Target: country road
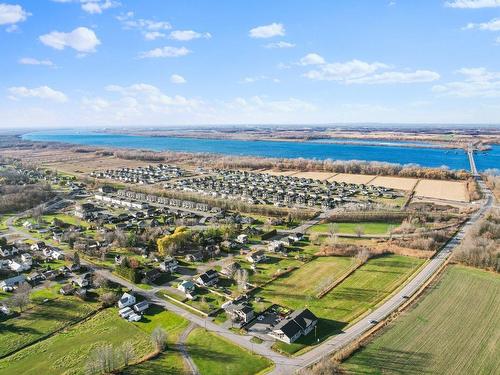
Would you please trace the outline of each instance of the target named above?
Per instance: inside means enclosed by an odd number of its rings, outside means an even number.
[[[290,374],[304,367],[308,367],[357,339],[373,327],[372,322],[383,320],[400,307],[425,284],[427,280],[437,272],[463,238],[465,231],[482,217],[486,211],[493,206],[493,196],[482,180],[478,182],[483,193],[483,200],[480,208],[460,229],[456,234],[420,271],[401,289],[370,313],[338,335],[333,336],[304,354],[296,357],[287,357],[276,352],[264,345],[251,343],[251,335],[241,335],[233,332],[228,329],[216,324],[209,318],[204,318],[194,314],[175,304],[160,298],[155,294],[163,288],[158,286],[150,290],[144,290],[133,284],[111,273],[108,269],[96,266],[83,259],[81,264],[85,264],[108,279],[121,285],[144,297],[151,302],[159,305],[185,318],[191,322],[191,327],[197,325],[217,334],[244,348],[267,358],[273,362],[275,366],[271,373],[275,375],[282,374]],[[19,230],[13,226],[13,220],[20,214],[10,218],[6,223],[10,232],[31,239],[36,239],[27,233]],[[295,228],[296,232],[302,232],[319,221],[326,215],[321,215]],[[184,350],[183,355],[192,372],[196,373],[196,367]]]

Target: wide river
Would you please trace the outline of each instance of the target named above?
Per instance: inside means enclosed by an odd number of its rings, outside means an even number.
[[[343,144],[307,141],[301,142],[255,141],[165,137],[139,136],[88,132],[60,131],[47,131],[24,134],[21,138],[33,141],[50,141],[74,144],[105,147],[145,149],[156,151],[180,151],[202,153],[217,153],[229,155],[238,155],[281,158],[295,158],[345,160],[362,160],[386,162],[404,164],[416,164],[426,167],[436,167],[445,166],[451,169],[469,169],[469,163],[465,152],[460,150],[451,150],[427,147],[410,147],[411,143],[406,146],[400,141],[389,146],[381,145],[377,143],[357,144]],[[500,168],[500,145],[494,145],[490,151],[476,154],[476,165],[479,170],[483,170],[491,168]]]

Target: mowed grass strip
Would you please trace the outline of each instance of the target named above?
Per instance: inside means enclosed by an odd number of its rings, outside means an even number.
[[[23,313],[18,317],[13,318],[0,322],[0,356],[5,356],[41,338],[54,332],[87,316],[98,309],[99,304],[84,302],[74,297],[61,297],[42,304],[35,305],[29,310]]]
[[[380,335],[346,362],[345,366],[349,373],[359,374],[500,374],[500,275],[458,266],[451,266],[446,271],[439,283],[421,300],[416,307],[396,320]]]
[[[9,357],[0,361],[0,375],[21,374],[25,375],[33,374],[37,375],[44,374],[56,375],[61,374],[85,374],[85,368],[90,352],[97,347],[104,344],[111,344],[116,347],[120,346],[126,341],[132,341],[136,358],[140,358],[153,351],[153,349],[149,335],[134,325],[118,317],[117,308],[103,310],[91,318],[66,330],[36,344],[20,351]]]
[[[394,255],[387,255],[371,259],[323,297],[319,299],[303,292],[307,287],[294,287],[293,284],[281,283],[281,278],[266,286],[262,294],[265,299],[277,304],[288,307],[294,310],[307,307],[319,318],[318,327],[315,333],[301,338],[294,344],[277,343],[275,348],[285,353],[292,354],[297,352],[309,345],[314,344],[317,340],[321,341],[334,334],[340,333],[342,329],[372,308],[391,293],[408,278],[423,261],[416,258]],[[314,285],[316,276],[314,272],[299,274],[303,285]],[[299,271],[293,271],[292,275]],[[344,272],[338,272],[339,276]]]
[[[195,328],[189,335],[187,339],[188,351],[191,357],[202,375],[219,375],[223,374],[232,375],[250,375],[257,374],[270,367],[272,364],[268,359],[252,353],[220,337],[201,328]]]
[[[149,335],[157,327],[162,327],[167,333],[167,350],[157,357],[137,365],[128,367],[123,373],[125,375],[139,375],[162,374],[183,374],[187,373],[182,355],[175,347],[181,333],[185,330],[189,323],[187,320],[182,317],[153,304],[146,312],[140,322],[134,323],[135,325]]]
[[[317,224],[309,228],[308,232],[328,233],[331,224],[335,224],[338,234],[356,234],[357,227],[362,227],[364,234],[388,234],[391,229],[400,225],[396,223],[374,222],[368,222],[350,223],[346,222],[342,223],[341,222],[337,223],[329,223]]]

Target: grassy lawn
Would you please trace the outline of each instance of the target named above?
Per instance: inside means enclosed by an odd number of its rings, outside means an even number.
[[[458,266],[450,266],[436,286],[419,302],[417,306],[393,322],[384,332],[346,362],[345,366],[349,373],[362,374],[490,374],[498,373],[500,366],[500,349],[498,345],[500,334],[500,275]]]
[[[168,348],[166,352],[155,358],[135,366],[130,367],[123,373],[129,375],[166,374],[181,374],[185,373],[185,368],[183,359],[181,354],[173,348],[180,335],[188,325],[188,321],[180,316],[175,314],[160,307],[152,305],[147,311],[142,320],[134,324],[149,335],[158,326],[162,327],[167,333]]]
[[[363,229],[365,234],[385,234],[389,233],[390,229],[398,226],[399,225],[394,223],[376,222],[344,223],[338,222],[340,223],[335,223],[337,227],[337,232],[340,234],[356,234],[356,228],[360,225]],[[309,228],[308,231],[311,232],[328,233],[329,229],[330,223],[326,223],[322,224],[317,224]]]
[[[308,307],[319,319],[317,334],[320,341],[333,334],[339,333],[342,328],[351,323],[362,314],[371,309],[404,282],[423,261],[415,258],[393,255],[385,256],[371,259],[340,284],[322,298],[318,299],[303,291],[308,290],[304,285],[308,282],[312,282],[310,291],[314,289],[312,281],[314,275],[310,272],[297,276],[293,274],[303,270],[296,271],[282,280],[281,278],[270,284],[259,295],[274,303],[293,309]],[[315,342],[315,335],[311,334],[290,345],[279,342],[275,346],[278,350],[288,353],[294,353]],[[302,287],[297,287],[285,280],[291,277],[301,279]],[[336,268],[340,277],[340,265]],[[348,263],[343,265],[348,268]]]
[[[43,215],[43,219],[45,223],[51,224],[55,218],[56,218],[62,221],[67,224],[75,226],[81,226],[87,228],[89,225],[89,223],[85,221],[81,220],[75,216],[62,213],[59,213],[55,214]]]
[[[193,360],[197,366],[201,374],[206,375],[221,375],[219,374],[235,375],[256,374],[270,367],[272,364],[269,360],[254,354],[224,339],[201,328],[197,328],[190,333],[187,340],[188,350]]]
[[[260,285],[270,280],[275,275],[277,271],[283,271],[291,267],[294,267],[302,265],[302,262],[293,258],[280,258],[280,257],[267,254],[268,258],[265,262],[257,264],[256,270],[255,272],[250,269],[250,265],[245,258],[247,257],[238,256],[233,259],[238,261],[242,267],[248,269],[249,273],[249,283],[256,285]]]
[[[133,343],[136,358],[140,358],[153,350],[149,336],[136,326],[118,317],[116,309],[107,309],[88,320],[77,325],[66,331],[53,336],[0,361],[0,374],[49,374],[53,375],[62,374],[84,374],[86,362],[90,352],[100,344],[111,344],[116,347],[129,340]]]
[[[0,330],[1,334],[0,347],[0,356],[6,355],[15,351],[23,346],[33,342],[86,316],[97,309],[98,305],[94,303],[83,302],[75,297],[61,297],[57,299],[49,301],[43,304],[36,304],[29,310],[17,317],[0,322]],[[51,294],[38,293],[35,297],[44,298],[50,297]]]

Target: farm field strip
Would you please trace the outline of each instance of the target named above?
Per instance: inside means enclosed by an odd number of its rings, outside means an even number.
[[[498,373],[500,366],[500,354],[498,344],[500,337],[500,276],[483,271],[471,269],[460,266],[450,266],[442,278],[415,307],[393,322],[362,350],[356,353],[344,364],[349,373],[364,374],[389,374],[412,373],[417,369],[423,373],[433,374],[452,373],[477,373],[478,368],[483,373]]]

